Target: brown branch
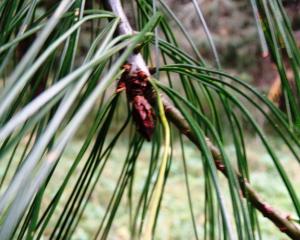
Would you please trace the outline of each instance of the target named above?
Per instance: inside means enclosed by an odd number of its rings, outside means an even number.
[[[243,194],[252,205],[256,209],[263,214],[263,216],[270,220],[283,232],[293,239],[300,239],[300,230],[299,226],[290,221],[288,215],[285,216],[277,211],[264,201],[262,199],[251,186],[249,183],[239,172],[235,171],[236,176]],[[187,122],[179,111],[165,99],[163,97],[163,102],[167,118],[171,122],[178,128],[180,132],[190,139],[195,145],[199,147],[199,143]],[[134,32],[124,12],[121,4],[119,0],[105,0],[104,3],[106,9],[113,11],[121,20],[118,30],[118,35],[127,34],[133,34]],[[137,72],[142,71],[150,78],[150,74],[148,68],[141,54],[132,54],[127,61],[132,67],[131,71],[133,75]],[[212,143],[207,137],[206,143],[212,155],[217,169],[227,177],[226,169],[223,164],[223,160],[218,148],[212,144]]]
[[[236,176],[243,194],[252,205],[256,209],[263,214],[263,216],[269,219],[277,226],[279,230],[287,234],[291,238],[296,240],[300,239],[300,227],[289,220],[289,215],[284,216],[284,215],[280,213],[263,200],[262,199],[251,186],[247,179],[243,178],[239,172],[235,171]],[[199,145],[196,137],[191,130],[188,124],[184,118],[178,110],[173,106],[165,102],[165,109],[167,118],[179,129],[179,131],[189,138],[193,143],[199,147]],[[225,166],[224,168],[222,157],[218,148],[212,144],[210,140],[206,137],[206,143],[212,155],[217,169],[221,172],[227,177]]]

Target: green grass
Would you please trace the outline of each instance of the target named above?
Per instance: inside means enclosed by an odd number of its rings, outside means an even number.
[[[183,163],[179,143],[174,143],[174,153],[171,167],[164,194],[156,231],[156,239],[193,239],[194,237],[187,196],[184,174]],[[105,168],[102,176],[90,198],[80,222],[80,226],[76,229],[73,239],[91,239],[99,225],[104,214],[110,198],[116,185],[116,181],[121,171],[122,165],[127,152],[128,144],[124,139],[114,150]],[[280,178],[277,174],[270,159],[261,146],[255,139],[248,139],[248,154],[251,173],[251,182],[259,194],[271,204],[286,213],[288,213],[293,210],[285,189]],[[186,144],[185,152],[187,161],[188,175],[198,233],[201,239],[203,235],[205,218],[204,217],[204,175],[199,151],[191,145]],[[69,144],[51,180],[44,199],[42,205],[47,206],[54,195],[72,164],[76,155],[82,143],[79,139]],[[110,231],[109,239],[130,239],[129,224],[129,211],[127,193],[126,191]],[[142,190],[148,171],[150,144],[145,144],[138,159],[135,175],[135,179],[133,187],[133,206],[136,207],[137,198]],[[290,161],[288,153],[284,147],[278,146],[277,149],[282,162],[286,167],[287,172],[295,185],[295,189],[300,189],[300,176],[297,170],[298,166],[295,161]],[[51,228],[56,222],[56,217],[59,216],[82,168],[87,156],[82,159],[81,163],[73,176],[51,221],[53,221],[45,232],[45,237],[51,233]],[[288,239],[285,235],[280,233],[270,222],[258,214],[262,228],[263,239]],[[221,175],[219,175],[222,184],[222,188],[227,188],[227,180]],[[17,152],[13,164],[15,164],[21,153],[24,146],[17,149]],[[232,146],[227,146],[226,149],[230,156],[234,156],[234,151]],[[3,175],[3,164],[9,159],[5,158],[0,167],[0,174]],[[6,185],[13,172],[9,172],[9,176],[5,182]],[[230,196],[225,195],[226,199]]]

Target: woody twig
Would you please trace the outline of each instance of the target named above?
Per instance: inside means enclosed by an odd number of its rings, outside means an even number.
[[[300,239],[300,227],[295,223],[290,221],[288,216],[281,213],[262,199],[257,192],[253,189],[248,181],[237,171],[234,171],[239,182],[240,188],[244,196],[252,205],[256,209],[265,217],[269,219],[278,229],[286,234],[292,239]],[[180,112],[171,104],[167,100],[163,98],[163,102],[167,119],[177,127],[179,131],[192,141],[195,145],[199,147],[199,143],[198,140],[191,129],[189,125]],[[118,35],[127,34],[135,34],[125,14],[122,6],[119,0],[105,0],[104,5],[106,9],[112,11],[116,16],[120,17],[121,21],[118,28]],[[145,75],[148,79],[150,76],[149,70],[141,54],[139,53],[134,53],[128,58],[127,62],[130,66],[129,76],[137,76],[143,72],[143,81],[145,81]],[[223,173],[226,178],[227,176],[226,169],[223,164],[222,156],[218,148],[207,138],[206,141],[207,146],[211,153],[215,163],[216,169]],[[151,99],[156,99],[154,95]]]

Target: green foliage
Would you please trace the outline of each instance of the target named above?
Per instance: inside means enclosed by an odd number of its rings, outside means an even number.
[[[261,1],[257,1],[257,5],[261,14],[261,22],[271,54],[272,58],[276,64],[281,80],[283,88],[283,93],[286,100],[286,106],[290,123],[291,125],[296,124],[296,128],[299,128],[300,120],[299,110],[300,104],[299,95],[300,97],[300,74],[299,70],[300,66],[300,51],[295,40],[291,26],[291,24],[285,12],[282,4],[279,0],[269,3],[263,0]],[[287,72],[287,68],[291,68],[293,73],[293,78],[295,81],[295,91],[293,91],[293,83],[288,79]],[[285,55],[287,60],[285,63],[284,59]]]
[[[94,192],[105,184],[112,184],[113,191],[106,194],[99,220],[91,235],[98,239],[106,239],[113,230],[115,220],[120,210],[119,206],[126,198],[128,206],[127,214],[131,239],[143,237],[144,232],[158,225],[159,207],[167,196],[168,179],[174,162],[173,156],[178,153],[179,146],[183,156],[175,161],[183,160],[187,204],[190,214],[190,220],[195,239],[261,239],[261,218],[248,199],[241,195],[241,188],[235,169],[250,182],[255,181],[251,164],[248,157],[248,140],[245,136],[245,122],[263,149],[263,156],[269,156],[269,165],[283,190],[293,216],[300,219],[300,205],[293,178],[287,171],[286,162],[278,156],[277,147],[278,142],[270,141],[275,136],[286,150],[290,163],[299,168],[299,157],[300,143],[295,130],[299,120],[299,94],[292,94],[282,59],[282,52],[287,52],[293,70],[298,92],[300,84],[300,54],[295,44],[289,22],[279,1],[252,1],[262,17],[263,28],[270,51],[277,65],[288,101],[288,117],[284,114],[259,92],[247,83],[222,71],[217,53],[208,28],[206,35],[214,55],[218,69],[214,69],[205,62],[188,31],[180,22],[165,1],[136,0],[128,4],[133,20],[139,31],[135,34],[117,36],[116,31],[121,18],[110,12],[103,10],[103,6],[83,0],[71,0],[53,1],[53,7],[47,10],[39,0],[2,0],[0,4],[0,73],[1,80],[0,99],[0,152],[1,160],[0,239],[40,239],[46,236],[52,239],[70,239],[80,227],[81,221]],[[121,67],[136,49],[141,44],[144,59],[148,63],[156,66],[158,70],[151,82],[157,86],[156,93],[167,95],[183,116],[196,139],[199,149],[197,159],[202,165],[203,196],[204,231],[200,233],[195,216],[196,208],[190,183],[190,170],[187,166],[196,159],[186,158],[187,145],[175,126],[166,122],[164,110],[159,103],[155,133],[150,143],[146,145],[136,128],[131,115],[131,106],[123,96],[115,92],[115,83],[122,73]],[[82,144],[72,155],[74,159],[63,173],[59,170],[63,165],[65,151],[78,131],[83,129]],[[220,176],[207,142],[206,136],[218,147],[227,173],[227,178]],[[175,36],[170,21],[175,22],[194,53],[188,54]],[[112,158],[122,167],[115,174],[113,183],[102,173],[113,167]],[[258,115],[263,117],[273,134],[267,136],[257,119]],[[202,24],[206,25],[197,1],[193,1],[197,13]],[[145,161],[142,166],[146,176],[137,178],[141,160]],[[117,154],[119,146],[124,146],[124,138],[128,145],[125,152]],[[228,143],[232,143],[234,149],[230,154],[225,147]],[[272,188],[271,181],[259,187]],[[63,174],[59,182],[56,178],[57,172]],[[143,150],[146,146],[150,148],[146,156]],[[91,123],[84,122],[88,116]],[[138,181],[139,190],[135,187]]]

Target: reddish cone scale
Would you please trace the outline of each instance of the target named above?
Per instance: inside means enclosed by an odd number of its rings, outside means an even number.
[[[138,95],[134,97],[132,104],[133,110],[132,115],[133,113],[133,118],[135,121],[137,125],[137,127],[139,131],[148,141],[151,140],[155,126],[155,117],[154,112],[151,105],[149,103],[147,99],[143,96]]]
[[[153,108],[151,104],[151,97],[152,89],[151,85],[148,80],[148,77],[146,73],[142,71],[131,72],[131,65],[126,63],[123,67],[124,71],[121,77],[116,90],[117,94],[123,90],[126,89],[127,98],[130,103],[132,103],[132,115],[135,122],[138,130],[144,138],[145,137],[149,142],[153,134],[155,126],[155,119],[156,121],[155,114]]]

